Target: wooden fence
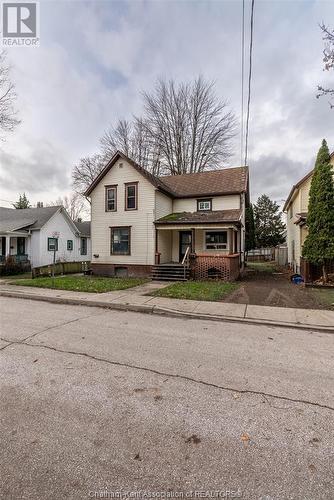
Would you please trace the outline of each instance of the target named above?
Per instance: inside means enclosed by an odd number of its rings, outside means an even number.
[[[33,278],[45,276],[51,276],[53,272],[53,266],[55,275],[67,274],[82,273],[87,271],[90,267],[90,261],[81,261],[79,262],[58,262],[54,265],[52,264],[44,266],[37,267],[32,269],[32,276]]]

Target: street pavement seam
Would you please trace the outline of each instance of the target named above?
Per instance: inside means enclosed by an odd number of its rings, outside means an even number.
[[[105,358],[101,358],[93,355],[78,351],[65,350],[44,344],[39,344],[27,343],[23,341],[9,341],[2,337],[0,340],[10,343],[2,348],[2,351],[8,347],[14,345],[18,345],[31,347],[48,349],[58,353],[80,356],[99,362],[106,363],[114,366],[118,366],[146,372],[153,373],[160,376],[178,379],[205,386],[210,387],[229,392],[241,394],[248,394],[262,396],[265,398],[268,397],[279,400],[298,404],[303,404],[334,411],[334,407],[312,401],[307,400],[290,398],[286,396],[281,396],[265,392],[248,389],[239,389],[223,386],[209,382],[183,375],[164,372],[150,368],[117,361],[109,360]]]

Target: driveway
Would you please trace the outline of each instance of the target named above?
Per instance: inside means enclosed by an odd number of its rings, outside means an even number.
[[[296,285],[291,282],[290,277],[290,273],[283,269],[277,268],[275,264],[269,263],[249,263],[241,280],[241,286],[234,292],[224,299],[224,302],[257,305],[264,305],[278,307],[285,307],[311,309],[332,309],[331,305],[329,301],[325,302],[320,301],[320,296],[314,293],[303,285]],[[333,301],[334,303],[334,290],[333,293]]]
[[[4,499],[127,498],[127,492],[133,492],[133,498],[152,498],[153,494],[168,497],[206,498],[281,499],[330,499],[333,491],[333,390],[334,384],[333,335],[272,327],[169,318],[8,298],[1,298],[0,356],[1,454],[0,497]]]

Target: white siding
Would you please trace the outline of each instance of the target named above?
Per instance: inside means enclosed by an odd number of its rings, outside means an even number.
[[[236,209],[240,209],[240,195],[227,195],[223,196],[218,196],[212,197],[212,210],[221,210]],[[187,198],[175,199],[173,202],[173,213],[186,212],[197,212],[197,199],[200,199],[200,197],[196,198]]]
[[[158,219],[170,214],[173,213],[173,200],[169,197],[162,193],[158,191],[156,191],[155,198],[155,219]]]
[[[115,164],[91,193],[92,211],[91,229],[92,247],[92,263],[103,263],[153,265],[155,253],[155,230],[154,226],[155,210],[155,187],[123,159]],[[110,255],[110,235],[112,226],[131,226],[131,255]],[[124,211],[125,199],[125,186],[126,182],[138,182],[138,210]],[[105,212],[105,185],[117,185],[117,212]]]
[[[57,261],[65,262],[68,261],[82,261],[91,259],[90,238],[87,239],[87,255],[81,255],[80,251],[81,245],[81,238],[77,235],[66,217],[62,213],[56,212],[40,230],[32,231],[32,253],[33,267],[51,264],[53,261],[53,252],[48,250],[48,238],[53,236],[53,232],[59,232],[58,249],[56,256]],[[71,251],[67,250],[67,240],[73,240],[73,250]]]
[[[296,219],[296,215],[301,212],[301,192],[302,191],[298,190],[297,195],[294,197],[287,210],[287,235],[288,257],[288,262],[296,272],[300,272],[300,259],[302,250],[301,233],[301,227],[295,224]],[[290,209],[292,206],[292,217]],[[304,195],[305,198],[305,192]]]

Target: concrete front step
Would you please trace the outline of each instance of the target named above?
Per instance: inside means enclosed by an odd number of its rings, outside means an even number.
[[[189,279],[190,273],[189,269],[181,265],[159,265],[153,267],[151,276],[153,280],[179,281],[186,281]]]

